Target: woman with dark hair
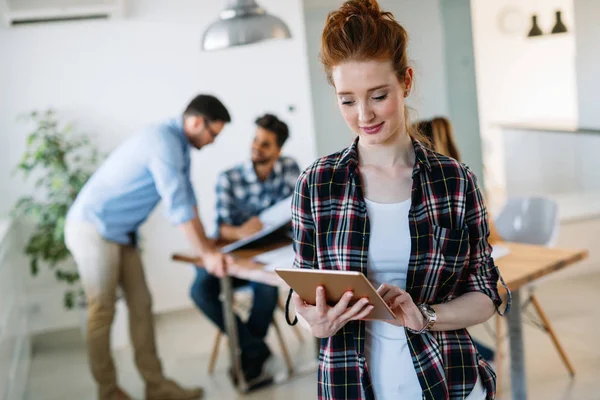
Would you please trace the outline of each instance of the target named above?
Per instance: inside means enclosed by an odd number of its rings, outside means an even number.
[[[321,60],[335,92],[341,114],[356,137],[351,147],[315,161],[298,179],[292,206],[296,268],[359,271],[366,275],[397,316],[393,321],[364,321],[372,309],[365,298],[350,306],[351,292],[331,308],[326,302],[324,288],[318,288],[316,305],[307,304],[296,293],[292,295],[299,321],[315,336],[321,338],[318,379],[318,399],[493,399],[495,395],[495,375],[491,367],[478,353],[466,328],[489,320],[502,303],[497,288],[499,273],[491,257],[487,212],[474,175],[466,166],[451,158],[428,150],[426,139],[411,127],[405,102],[413,86],[413,70],[408,64],[407,33],[389,12],[381,11],[376,0],[350,0],[328,15],[321,42]]]

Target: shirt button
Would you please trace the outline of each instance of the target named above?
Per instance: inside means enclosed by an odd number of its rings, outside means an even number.
[[[363,242],[364,241],[366,240],[366,236],[364,234],[362,237]]]

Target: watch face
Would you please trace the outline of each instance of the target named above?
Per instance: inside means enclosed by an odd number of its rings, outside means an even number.
[[[422,311],[428,315],[431,315],[433,311],[433,310],[430,306],[426,304],[422,304],[421,307]]]

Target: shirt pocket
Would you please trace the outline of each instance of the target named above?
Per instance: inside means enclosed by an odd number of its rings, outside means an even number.
[[[466,225],[459,229],[451,229],[432,224],[432,248],[434,267],[439,267],[440,276],[439,285],[451,287],[457,285],[463,274],[465,266],[468,264],[470,245],[469,247],[469,231]]]

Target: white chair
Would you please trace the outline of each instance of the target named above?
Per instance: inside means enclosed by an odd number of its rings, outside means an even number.
[[[504,241],[511,242],[541,245],[551,247],[555,246],[558,235],[559,225],[558,205],[552,200],[547,198],[539,197],[516,198],[516,197],[508,200],[495,221],[498,232]]]
[[[532,244],[553,247],[558,237],[559,221],[558,206],[553,200],[541,197],[526,197],[522,198],[510,198],[496,219],[495,224],[499,235],[504,241],[509,242]],[[561,358],[571,376],[575,376],[575,371],[558,339],[554,330],[534,292],[534,287],[529,285],[529,295],[522,309],[515,308],[513,312],[524,310],[529,304],[533,306],[541,321],[541,328],[549,335]],[[501,317],[497,317],[497,334],[496,343],[497,355],[496,359],[498,374],[498,382],[500,382],[501,360]]]

